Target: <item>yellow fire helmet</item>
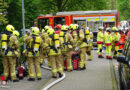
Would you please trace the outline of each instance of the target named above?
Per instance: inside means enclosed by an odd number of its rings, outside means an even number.
[[[54,34],[54,29],[50,28],[47,32],[48,35],[50,35]]]
[[[19,36],[20,35],[18,31],[14,30],[16,31],[13,31],[13,35],[17,36],[18,38]]]
[[[101,26],[97,29],[99,30],[103,30],[104,28],[105,27]]]
[[[51,27],[47,25],[44,27],[45,32],[47,32]]]
[[[7,25],[6,28],[7,31],[9,31],[13,32],[15,29],[12,25]]]
[[[69,29],[73,30],[71,29],[73,29],[73,25],[75,24],[70,24]]]
[[[75,23],[72,28],[72,30],[76,30],[77,29],[77,25]]]
[[[45,29],[42,29],[42,32],[45,32]]]
[[[107,26],[106,31],[110,31],[111,29],[112,28],[108,27]]]
[[[77,27],[75,28],[78,29],[79,25],[77,24],[73,24]]]
[[[114,32],[117,28],[118,27],[112,27],[112,29]]]
[[[87,28],[85,31],[85,34],[89,34],[89,30]]]
[[[66,25],[62,25],[61,30],[63,31],[67,31],[67,26]]]
[[[39,35],[39,28],[37,27],[33,27],[32,30],[32,34],[35,35]]]

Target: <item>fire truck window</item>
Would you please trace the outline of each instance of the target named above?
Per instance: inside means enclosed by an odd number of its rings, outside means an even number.
[[[46,25],[49,25],[49,18],[41,18],[43,19],[39,19],[38,22],[38,27],[41,29],[39,30],[43,29]]]
[[[65,18],[63,17],[55,17],[54,20],[54,26],[58,24],[60,24],[64,25],[65,23]]]

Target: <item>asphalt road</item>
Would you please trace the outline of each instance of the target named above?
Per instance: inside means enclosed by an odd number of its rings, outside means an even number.
[[[111,71],[111,67],[110,61],[104,58],[105,59],[101,59],[97,58],[96,52],[94,50],[93,55],[93,61],[87,61],[87,69],[82,71],[79,71],[65,72],[66,74],[66,78],[64,80],[50,88],[49,90],[113,90],[113,83]],[[47,86],[50,83],[56,80],[51,78],[51,72],[47,70],[43,69],[42,70],[42,77],[43,77],[41,81],[35,80],[37,81],[31,82],[27,81],[27,76],[24,80],[20,80],[20,82],[16,83],[11,83],[11,82],[8,84],[9,88],[0,88],[0,90],[42,90],[42,88]],[[116,65],[117,63],[115,59],[113,62],[116,67]]]
[[[70,72],[66,72],[66,76],[65,80],[62,81],[51,88],[48,90],[113,90],[112,79],[111,75],[110,64],[109,60],[105,59],[106,58],[102,59],[97,58],[96,52],[93,52],[93,61],[87,61],[87,69],[83,71],[76,71]],[[51,83],[53,80],[55,79],[51,80]]]
[[[12,83],[14,82],[9,82],[9,83],[6,87],[2,88],[0,88],[0,90],[38,90],[43,86],[44,86],[45,83],[48,82],[49,79],[51,79],[51,72],[47,70],[43,69],[42,70],[42,80],[38,81],[39,80],[32,81],[34,82],[30,81],[27,81],[28,77],[25,77],[24,80],[20,80],[20,82]]]

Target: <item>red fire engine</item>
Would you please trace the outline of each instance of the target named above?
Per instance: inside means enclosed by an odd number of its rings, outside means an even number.
[[[64,12],[59,12],[55,15],[57,16],[47,16],[39,15],[37,18],[37,27],[41,28],[40,29],[44,28],[45,25],[48,25],[53,27],[53,29],[55,25],[60,24],[70,25],[72,23],[84,24],[88,26],[93,30],[91,31],[95,31],[96,30],[98,26],[102,24],[102,25],[107,27],[110,26],[118,26],[118,23],[120,19],[119,14],[120,13],[116,10],[104,10],[100,11],[80,11]]]

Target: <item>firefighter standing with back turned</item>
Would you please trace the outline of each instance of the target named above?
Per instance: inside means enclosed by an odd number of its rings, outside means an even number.
[[[78,45],[77,45],[79,48],[80,58],[81,58],[78,70],[82,70],[86,69],[86,52],[88,51],[88,47],[86,46],[88,46],[88,42],[90,39],[89,34],[89,30],[88,29],[82,30],[84,29],[80,29],[78,35]]]
[[[77,33],[77,28],[76,24],[70,24],[69,29],[70,27],[71,33],[72,38],[73,36],[73,48],[74,50],[77,45],[78,34]]]
[[[113,58],[115,58],[116,59],[119,53],[118,51],[119,49],[119,45],[120,35],[117,28],[115,27],[112,28],[112,29],[114,33],[113,33],[112,37],[113,35],[112,39],[114,47],[113,48]]]
[[[28,63],[28,67],[29,77],[28,81],[35,81],[35,75],[34,71],[36,71],[36,75],[38,80],[41,80],[42,79],[41,76],[40,60],[41,59],[40,54],[41,54],[42,46],[43,43],[41,37],[39,35],[39,28],[35,27],[33,27],[32,30],[32,35],[31,35],[26,38],[25,37],[26,50],[23,51],[23,53],[26,57],[27,56],[26,62]]]
[[[48,40],[47,38],[47,43],[50,49],[49,50],[49,54],[48,52],[49,58],[49,60],[51,64],[52,72],[52,76],[53,78],[57,78],[57,70],[60,78],[61,77],[63,76],[63,70],[61,62],[61,58],[60,60],[61,56],[61,51],[62,45],[61,47],[62,43],[61,42],[58,34],[55,34],[54,29],[49,29],[47,32],[49,36]]]
[[[92,45],[93,41],[93,33],[91,32],[89,32],[89,34],[87,37],[91,40],[88,41],[87,49],[88,59],[90,61],[92,61],[92,57],[93,59],[92,55],[92,51],[93,43]],[[89,27],[85,28],[89,31],[91,30],[89,28]],[[89,37],[90,37],[91,38],[89,38]]]
[[[112,45],[112,36],[110,32],[111,29],[108,27],[107,29],[106,27],[106,32],[104,36],[104,40],[106,49],[106,59],[112,59],[111,55]]]
[[[70,50],[72,49],[73,39],[71,35],[72,34],[70,34],[66,31],[68,30],[66,25],[62,25],[60,34],[60,38],[63,45],[61,58],[61,62],[64,67],[64,60],[66,57],[67,66],[67,70],[70,71],[72,70],[72,65],[71,58],[70,53],[71,55]]]
[[[15,72],[16,68],[15,70],[16,62],[16,57],[18,57],[18,52],[17,52],[19,45],[17,38],[18,37],[12,34],[15,29],[14,28],[12,25],[8,25],[6,26],[6,30],[2,35],[1,41],[2,43],[2,53],[3,59],[2,63],[3,61],[4,71],[4,75],[7,81],[7,77],[10,75],[11,76],[11,80],[14,82],[18,82],[19,81],[16,77],[16,70]]]
[[[44,28],[43,32],[45,33],[41,35],[43,36],[41,37],[46,37],[43,39],[47,39],[49,37],[47,33],[48,30],[52,28],[53,27],[48,26],[47,24]],[[48,57],[48,55],[47,56],[48,66],[51,67],[51,65],[50,61]],[[48,50],[44,50],[43,52],[45,52],[44,55],[45,57],[45,53],[48,54],[48,51]],[[45,31],[44,32],[44,30],[45,30]]]
[[[103,31],[103,27],[101,25],[98,29],[97,40],[98,49],[97,54],[98,54],[98,58],[104,58],[102,55],[102,49],[104,38]]]
[[[48,35],[46,31],[45,33],[45,29],[42,29],[41,37],[43,41],[44,45],[43,49],[44,48],[42,56],[41,54],[41,59],[40,64],[42,65],[44,61],[45,58],[49,59],[48,58],[47,52],[48,54],[48,49],[44,47],[46,47],[47,46],[46,41],[46,40],[48,37]],[[50,63],[48,63],[49,68],[50,67]],[[46,44],[46,45],[45,46],[45,44]]]

